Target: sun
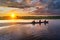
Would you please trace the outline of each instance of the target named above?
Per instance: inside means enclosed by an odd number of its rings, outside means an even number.
[[[11,16],[11,18],[16,18],[16,14],[12,13]]]
[[[12,19],[16,19],[18,14],[18,12],[14,10],[10,10],[8,13],[9,18]]]
[[[10,13],[9,15],[10,19],[16,19],[17,18],[17,14],[13,12],[14,13]]]

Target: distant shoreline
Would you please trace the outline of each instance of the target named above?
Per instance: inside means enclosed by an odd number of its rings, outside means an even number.
[[[16,16],[18,17],[14,18],[15,19],[60,19],[60,16]],[[0,17],[0,20],[5,20],[8,19],[6,20],[12,19],[8,16],[2,16],[4,17]]]

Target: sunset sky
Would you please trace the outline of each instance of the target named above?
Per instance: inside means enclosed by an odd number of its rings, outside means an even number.
[[[40,14],[40,15],[42,14],[45,15],[45,13],[51,14],[51,15],[60,15],[60,0],[32,0],[32,1],[31,0],[26,0],[27,3],[29,4],[28,2],[31,1],[30,3],[34,5],[35,2],[35,5],[36,5],[36,3],[38,3],[38,2],[41,3],[38,5],[44,7],[44,5],[47,5],[45,8],[42,8],[42,10],[40,9],[41,11],[39,11],[40,13],[33,13],[38,15]],[[0,6],[0,14],[9,14],[7,12],[11,11],[11,10],[17,10],[18,11],[19,12],[19,14],[22,14],[20,13],[21,11],[22,10],[23,13],[25,11],[27,13],[29,14],[28,12],[30,11],[30,12],[33,11],[34,12],[38,11],[39,9],[36,9],[36,6],[34,8],[28,9],[25,10],[23,7],[21,10],[20,8],[4,7],[4,6]],[[22,1],[24,0],[9,0],[13,2],[17,2],[20,3],[21,2],[23,3]],[[6,1],[6,0],[0,0],[0,2],[1,2],[0,5],[2,5],[3,4],[4,1]],[[19,9],[20,11],[18,11]],[[1,4],[1,3],[3,3]],[[40,4],[41,4],[41,5]],[[24,11],[23,11],[24,10]],[[42,12],[43,12],[43,13]],[[25,13],[24,14],[25,14]]]

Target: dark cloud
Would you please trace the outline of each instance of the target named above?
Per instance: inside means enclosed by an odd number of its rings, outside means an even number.
[[[48,4],[47,9],[48,7],[48,12],[52,14],[60,15],[60,0],[53,0]]]
[[[42,14],[42,13],[45,14],[45,13],[48,13],[52,15],[60,15],[60,0],[39,0],[40,3],[44,6],[45,5],[47,4],[47,6],[42,10],[41,9],[39,10],[38,8],[37,11],[40,11],[37,14]],[[0,5],[2,5],[1,3],[3,3],[3,2],[7,2],[7,0],[0,0]],[[20,0],[10,0],[12,2],[20,1]],[[16,3],[18,7],[20,4]],[[15,4],[13,4],[14,7],[15,7]],[[36,1],[36,0],[33,0],[33,1]],[[48,10],[45,10],[45,9],[48,9]],[[5,3],[4,4],[5,4]],[[6,4],[7,5],[7,4]],[[12,5],[12,4],[11,5]],[[21,6],[20,6],[21,7]]]

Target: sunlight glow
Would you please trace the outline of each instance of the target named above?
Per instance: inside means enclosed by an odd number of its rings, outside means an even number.
[[[8,13],[8,14],[10,17],[10,19],[16,19],[17,17],[18,12],[14,10],[10,10]]]
[[[16,16],[13,12],[11,15],[11,18],[15,18]]]

